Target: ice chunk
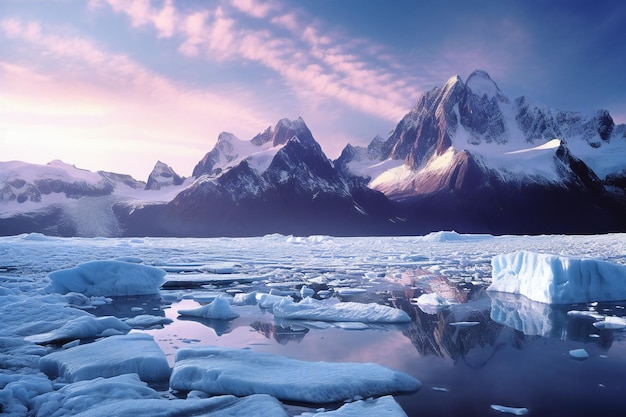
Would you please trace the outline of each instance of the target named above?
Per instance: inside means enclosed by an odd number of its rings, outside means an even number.
[[[297,417],[382,417],[406,417],[406,414],[392,396],[387,395],[376,399],[360,400],[346,404],[336,410],[330,411],[323,411],[315,413],[304,413]]]
[[[170,374],[170,370],[166,357],[150,335],[141,333],[132,333],[127,335],[113,336],[88,344],[77,346],[66,350],[54,352],[41,358],[39,362],[40,369],[49,376],[54,378],[60,376],[71,382],[92,379],[99,377],[109,377],[129,373],[137,373],[143,381],[159,381],[166,380]]]
[[[578,349],[570,350],[569,353],[570,357],[574,359],[583,360],[587,359],[590,355],[585,351],[587,350],[580,348],[582,349]]]
[[[472,327],[480,324],[480,322],[472,321],[461,321],[459,322],[455,322],[449,323],[450,326],[459,327]]]
[[[496,411],[503,413],[511,414],[516,415],[524,415],[528,414],[529,409],[525,408],[517,408],[499,405],[491,405],[491,408]]]
[[[49,274],[52,290],[60,293],[79,292],[89,296],[123,296],[157,294],[161,285],[165,282],[164,277],[166,273],[161,269],[143,265],[118,261],[92,261],[80,264],[73,268],[56,271]]]
[[[34,407],[38,417],[58,417],[77,414],[106,403],[129,399],[157,399],[161,398],[159,393],[148,387],[146,383],[140,380],[137,374],[124,374],[109,378],[96,378],[92,380],[81,381],[63,386],[60,390],[46,393],[35,398]]]
[[[285,297],[271,294],[261,293],[256,294],[256,298],[260,307],[265,308],[272,308],[277,304],[284,300],[288,300],[293,301],[293,298],[289,296]]]
[[[69,341],[75,339],[79,339],[92,338],[100,335],[107,330],[113,329],[119,332],[125,333],[130,330],[130,326],[115,317],[109,316],[104,317],[82,316],[71,320],[59,328],[48,332],[25,337],[25,340],[36,343],[45,343]]]
[[[415,301],[419,308],[424,312],[428,314],[436,314],[440,311],[449,307],[450,306],[450,302],[436,293],[421,294]]]
[[[492,284],[488,287],[488,291],[508,292],[523,295],[533,300],[549,304],[566,304],[581,303],[593,301],[605,301],[626,299],[626,265],[620,265],[592,259],[585,259],[522,251],[494,256],[492,259]]]
[[[24,416],[29,415],[31,401],[37,396],[52,391],[52,385],[50,380],[43,375],[16,375],[0,373],[0,414],[7,416]]]
[[[174,321],[166,317],[151,315],[143,314],[131,318],[125,319],[125,323],[130,326],[134,328],[147,328],[155,326],[163,325],[172,323]]]
[[[229,302],[225,299],[217,296],[211,303],[196,309],[182,310],[178,310],[179,315],[213,319],[230,320],[239,317],[239,314],[233,311]]]
[[[374,303],[365,304],[353,302],[345,302],[334,304],[324,301],[319,301],[311,298],[307,298],[298,303],[294,303],[292,300],[284,299],[279,303],[274,306],[274,316],[281,319],[302,320],[336,321],[349,322],[378,323],[401,323],[410,322],[411,320],[407,313],[399,309]]]
[[[622,317],[617,317],[609,316],[604,318],[604,320],[599,322],[593,323],[594,327],[601,329],[610,330],[619,330],[626,329],[626,319]]]
[[[170,388],[183,391],[199,390],[214,395],[227,393],[239,396],[249,395],[253,393],[265,393],[282,400],[316,403],[325,403],[350,399],[358,395],[365,398],[399,392],[415,392],[421,387],[421,383],[409,375],[372,363],[337,363],[300,361],[272,354],[254,352],[247,349],[235,349],[216,347],[198,347],[179,350],[170,382]]]

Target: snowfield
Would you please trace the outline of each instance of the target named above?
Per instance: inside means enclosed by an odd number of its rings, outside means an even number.
[[[487,415],[495,411],[535,415],[574,414],[578,412],[616,415],[623,405],[622,381],[626,366],[626,293],[621,291],[626,265],[626,235],[566,236],[488,236],[440,232],[420,237],[358,238],[267,236],[261,238],[161,239],[54,238],[35,234],[0,238],[0,414],[8,416],[126,415],[297,416],[379,416],[450,415],[451,410],[466,410],[465,415]],[[556,281],[569,291],[550,292]]]

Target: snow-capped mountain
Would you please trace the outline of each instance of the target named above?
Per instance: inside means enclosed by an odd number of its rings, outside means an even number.
[[[148,178],[145,188],[147,190],[159,190],[164,187],[173,186],[178,186],[184,183],[184,178],[180,177],[171,167],[158,160]]]
[[[196,166],[193,172],[195,181],[165,206],[135,209],[131,212],[126,226],[131,234],[142,234],[143,229],[155,223],[151,219],[158,217],[158,233],[165,235],[203,236],[230,235],[256,235],[276,232],[295,234],[329,233],[334,234],[358,234],[360,230],[380,233],[392,212],[392,205],[383,195],[364,186],[363,182],[343,175],[325,155],[303,120],[283,120],[248,141],[241,140],[231,133],[221,133],[215,146]]]
[[[140,207],[151,204],[162,204],[172,199],[185,185],[164,187],[159,191],[144,191],[147,187],[145,182],[136,180],[129,175],[102,171],[93,172],[56,160],[45,165],[31,164],[18,161],[0,162],[0,234],[7,235],[28,232],[40,232],[53,235],[76,236],[118,236],[124,232],[119,225],[119,219],[115,212],[116,205],[123,203],[125,207]],[[156,172],[166,172],[158,162],[151,176]]]
[[[426,92],[386,139],[376,136],[367,147],[347,145],[338,159],[330,162],[301,117],[295,120],[283,119],[249,140],[241,140],[231,133],[221,133],[214,147],[195,166],[192,177],[183,179],[164,163],[157,162],[146,184],[123,174],[85,171],[56,160],[45,166],[14,162],[0,162],[0,235],[30,232],[78,236],[239,236],[278,233],[300,235],[321,234],[342,235],[415,234],[454,229],[460,232],[501,233],[595,233],[626,230],[626,125],[615,125],[607,110],[586,113],[557,110],[523,97],[511,100],[484,71],[474,71],[465,82],[456,75],[443,86]]]
[[[348,146],[335,163],[343,171],[368,179],[368,186],[405,205],[407,217],[468,231],[514,232],[564,231],[576,221],[592,230],[599,228],[609,230],[624,222],[620,218],[623,208],[626,149],[626,125],[615,126],[608,112],[603,110],[587,114],[553,109],[536,103],[524,96],[511,101],[485,71],[474,71],[464,83],[459,76],[452,77],[444,86],[424,93],[415,106],[400,122],[385,141],[376,137],[367,148]]]

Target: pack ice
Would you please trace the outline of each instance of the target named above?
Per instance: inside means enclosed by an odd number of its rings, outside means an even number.
[[[421,387],[421,383],[409,375],[372,363],[336,363],[300,361],[273,354],[255,352],[248,349],[237,349],[217,347],[198,347],[178,350],[170,382],[170,388],[183,391],[199,390],[212,395],[231,394],[238,396],[245,396],[257,393],[267,394],[282,400],[312,403],[326,403],[351,399],[357,396],[364,398],[402,392],[415,392]]]
[[[282,404],[274,398],[266,395],[254,395],[240,399],[231,395],[215,397],[209,399],[163,400],[162,395],[150,387],[135,374],[125,374],[119,376],[82,381],[66,385],[59,390],[46,393],[35,398],[33,407],[39,417],[84,416],[123,416],[136,415],[165,416],[199,415],[222,416],[287,416]]]
[[[492,258],[492,284],[488,287],[488,291],[513,293],[523,295],[532,300],[548,304],[567,304],[599,301],[626,300],[626,265],[620,265],[593,259],[585,259],[524,251],[511,253],[498,255]]]
[[[93,261],[80,264],[73,268],[60,270],[50,273],[48,276],[51,281],[51,290],[59,293],[78,292],[90,296],[127,296],[157,294],[161,285],[165,282],[166,271],[158,268],[133,263],[111,260],[104,261]]]
[[[375,323],[404,323],[412,321],[408,314],[402,310],[395,308],[374,303],[365,304],[353,302],[344,302],[333,304],[328,301],[321,301],[308,297],[296,304],[290,297],[285,297],[281,301],[274,305],[273,311],[275,318],[295,320],[308,320]]]
[[[132,333],[127,335],[111,336],[92,343],[73,347],[69,349],[53,352],[41,358],[39,362],[40,369],[51,378],[62,377],[68,381],[73,382],[101,377],[109,377],[129,373],[136,373],[143,381],[160,381],[167,380],[170,375],[170,369],[165,355],[150,335],[141,333]]]

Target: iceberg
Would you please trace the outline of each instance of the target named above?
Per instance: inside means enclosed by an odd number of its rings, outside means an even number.
[[[188,316],[211,319],[230,320],[239,317],[238,313],[234,312],[230,305],[229,301],[221,297],[216,297],[211,303],[196,309],[178,310],[179,315]]]
[[[412,321],[408,314],[402,310],[395,308],[374,303],[365,304],[353,302],[343,302],[334,304],[326,301],[320,301],[310,298],[306,298],[297,304],[290,299],[286,298],[274,305],[273,311],[275,318],[294,320],[302,320],[344,322],[381,323],[404,323]]]
[[[351,399],[358,395],[364,398],[402,392],[416,392],[422,384],[416,379],[406,374],[372,363],[346,363],[306,362],[272,354],[255,352],[248,349],[238,349],[215,347],[196,347],[183,349],[177,352],[174,368],[170,380],[170,387],[175,390],[186,391],[199,390],[212,395],[231,394],[238,396],[245,396],[255,393],[268,394],[281,400],[314,403],[326,403]]]
[[[52,272],[48,276],[51,281],[51,290],[59,293],[78,292],[90,296],[125,296],[158,294],[160,286],[165,282],[164,278],[166,274],[165,270],[140,264],[109,260],[107,261],[93,261],[80,264],[73,268],[60,270]]]
[[[166,357],[150,335],[141,333],[132,333],[127,335],[108,337],[89,344],[81,345],[64,350],[51,353],[41,358],[39,362],[40,370],[52,378],[61,377],[70,382],[93,379],[99,377],[110,377],[128,373],[137,373],[142,381],[160,381],[167,380],[170,375],[170,369]]]
[[[548,304],[563,304],[584,303],[594,301],[609,301],[626,299],[626,265],[620,265],[593,259],[585,259],[523,251],[493,256],[492,261],[492,282],[487,290],[494,292],[503,292],[523,295],[532,300]]]

